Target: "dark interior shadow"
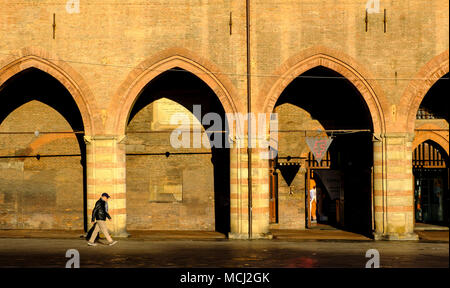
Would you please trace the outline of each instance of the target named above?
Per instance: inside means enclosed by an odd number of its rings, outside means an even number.
[[[424,111],[429,113],[432,118],[436,119],[444,119],[449,123],[450,98],[448,95],[448,91],[450,91],[450,74],[448,73],[440,78],[430,89],[425,96],[420,105],[419,112]],[[425,117],[424,119],[430,119]]]
[[[281,95],[275,107],[288,102],[306,111],[327,130],[337,130],[348,129],[373,131],[373,126],[369,110],[363,98],[354,85],[338,73],[327,68],[319,66],[306,72],[291,82]],[[340,170],[343,174],[343,182],[345,194],[344,216],[345,224],[341,229],[366,235],[372,237],[371,212],[371,168],[373,164],[373,155],[372,132],[359,132],[357,133],[328,133],[328,136],[335,138],[329,148],[331,161],[331,169]],[[330,220],[330,225],[337,225]]]

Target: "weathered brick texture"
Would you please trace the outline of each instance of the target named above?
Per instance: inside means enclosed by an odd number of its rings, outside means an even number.
[[[130,112],[145,86],[165,71],[179,67],[193,74],[208,86],[217,97],[224,111],[245,113],[247,104],[247,71],[252,74],[252,112],[271,113],[284,90],[297,76],[317,66],[323,66],[347,78],[366,104],[376,139],[372,157],[374,161],[374,219],[377,233],[383,237],[403,239],[410,237],[413,229],[411,154],[415,146],[430,137],[439,144],[448,147],[448,133],[413,133],[416,127],[448,127],[448,123],[416,123],[415,116],[423,97],[438,79],[449,72],[449,2],[444,0],[381,1],[381,13],[369,14],[367,32],[364,19],[366,0],[325,1],[251,0],[251,72],[247,70],[245,1],[225,0],[167,0],[81,1],[80,14],[67,14],[65,0],[19,1],[0,0],[0,106],[5,106],[10,95],[3,95],[8,79],[32,68],[45,72],[59,82],[73,98],[81,116],[86,144],[74,137],[19,135],[0,135],[0,152],[6,155],[25,153],[71,153],[86,156],[85,171],[80,163],[82,156],[58,158],[0,158],[0,228],[83,229],[83,221],[102,192],[113,194],[110,207],[115,219],[107,225],[118,235],[126,235],[126,229],[185,229],[214,230],[215,201],[212,192],[215,181],[208,155],[184,156],[126,156],[129,151],[167,151],[167,138],[127,135],[127,128],[139,123],[128,123]],[[248,233],[247,154],[245,146],[229,150],[229,211],[231,231],[239,239]],[[73,130],[72,123],[48,107],[35,106],[31,101],[0,120],[0,131],[47,129],[53,131],[60,129]],[[268,213],[268,163],[255,151],[253,175],[253,227],[255,235],[266,235],[270,228]],[[290,195],[280,176],[280,228],[304,228],[304,179],[298,175],[294,180],[294,193]],[[146,195],[152,189],[178,189],[181,182],[186,203],[150,203]],[[292,112],[280,106],[280,113],[296,120],[282,119],[281,124],[291,127],[318,127],[301,111]],[[295,146],[293,140],[281,137],[280,144],[297,153],[304,153],[304,148]],[[384,8],[387,16],[386,33],[383,21]],[[57,22],[53,32],[53,14]]]

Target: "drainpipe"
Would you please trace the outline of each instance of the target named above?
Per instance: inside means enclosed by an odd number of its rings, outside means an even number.
[[[252,159],[252,150],[251,145],[252,141],[251,130],[251,77],[251,70],[250,39],[250,0],[246,0],[246,34],[247,56],[247,94],[248,126],[248,142],[247,146],[248,164],[248,227],[249,239],[252,239],[252,165],[251,167]]]

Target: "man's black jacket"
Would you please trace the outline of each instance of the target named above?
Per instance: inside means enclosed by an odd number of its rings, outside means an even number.
[[[105,218],[112,219],[106,210],[106,202],[102,199],[100,198],[96,203],[92,213],[92,222],[94,222],[96,220],[101,220],[105,221],[107,219]]]

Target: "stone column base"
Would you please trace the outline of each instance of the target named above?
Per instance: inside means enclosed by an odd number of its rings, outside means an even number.
[[[374,233],[374,240],[378,240],[376,241],[383,240],[394,240],[411,241],[415,241],[419,240],[418,234],[414,233],[399,234],[397,233],[388,234]]]
[[[250,241],[248,233],[239,233],[229,232],[228,234],[228,238],[231,239],[246,239]],[[273,239],[273,237],[272,233],[269,232],[269,233],[256,234],[252,234],[252,239],[250,240],[264,239]]]

